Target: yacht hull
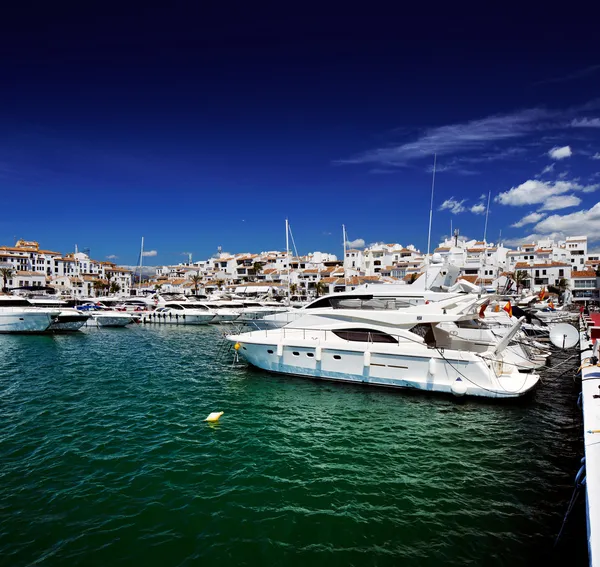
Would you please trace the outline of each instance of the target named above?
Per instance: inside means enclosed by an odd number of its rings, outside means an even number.
[[[134,318],[123,314],[115,315],[93,314],[91,318],[87,320],[86,325],[94,327],[124,327],[129,324],[133,322]]]
[[[162,313],[149,313],[142,315],[141,322],[146,323],[178,325],[205,325],[212,321],[214,317],[210,314],[185,314],[185,315]]]
[[[241,335],[229,339],[238,341],[240,355],[254,366],[271,372],[318,379],[393,388],[406,388],[424,391],[456,394],[456,381],[462,382],[466,389],[461,395],[497,398],[515,398],[525,395],[537,385],[539,377],[534,374],[503,375],[490,377],[493,373],[482,359],[479,363],[468,363],[464,360],[443,359],[434,352],[427,356],[418,356],[371,352],[366,356],[364,351],[339,348],[321,347],[320,353],[313,346],[258,344],[245,342]]]
[[[0,313],[0,333],[38,333],[46,331],[52,322],[52,317],[49,313],[41,312],[16,312],[12,313]]]

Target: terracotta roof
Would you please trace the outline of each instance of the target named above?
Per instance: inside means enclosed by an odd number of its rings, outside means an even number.
[[[468,247],[467,252],[482,252],[485,250],[481,248],[469,248]]]
[[[527,268],[537,268],[560,267],[570,267],[570,264],[558,262],[541,263],[532,265],[525,262],[517,262],[515,266],[516,269]]]
[[[571,272],[571,278],[595,278],[596,276],[596,272],[592,270],[580,271],[575,270]]]
[[[312,273],[316,274],[320,272],[319,271],[318,269],[306,269],[301,273]]]
[[[448,251],[451,249],[448,247],[439,247],[435,249],[434,252],[443,251]]]
[[[409,282],[413,277],[413,275],[415,276],[414,281],[419,278],[422,274],[421,273],[417,273],[415,274],[407,274],[403,279],[404,281]]]
[[[24,270],[26,271],[17,271],[16,270],[15,275],[24,276],[44,276],[45,278],[45,273],[41,272],[29,271]]]

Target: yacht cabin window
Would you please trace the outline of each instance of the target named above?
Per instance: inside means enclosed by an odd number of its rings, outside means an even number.
[[[333,333],[340,338],[352,342],[374,342],[381,343],[398,344],[397,339],[386,333],[377,330],[365,329],[348,329],[344,330],[334,330]]]

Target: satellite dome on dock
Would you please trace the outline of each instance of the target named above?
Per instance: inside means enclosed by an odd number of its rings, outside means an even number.
[[[438,253],[434,253],[431,258],[431,262],[434,264],[439,264],[443,262],[442,256]]]

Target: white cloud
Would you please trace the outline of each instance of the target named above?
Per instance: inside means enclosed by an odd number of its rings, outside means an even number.
[[[118,256],[113,254],[105,257],[109,260],[114,260],[118,259]]]
[[[149,251],[144,251],[143,254],[144,257],[152,257],[157,256],[158,252],[155,250],[147,250]]]
[[[421,159],[436,153],[440,156],[485,149],[495,142],[512,139],[524,136],[538,129],[540,122],[556,116],[555,112],[535,108],[515,112],[510,114],[488,116],[484,118],[463,123],[442,126],[427,129],[414,140],[398,145],[370,150],[354,157],[337,162],[354,164],[365,163],[375,163],[387,165],[403,165],[412,160]]]
[[[472,206],[470,209],[471,212],[475,214],[484,214],[486,210],[486,205],[482,202]]]
[[[562,209],[577,206],[581,203],[581,199],[574,195],[559,195],[555,196],[552,196],[545,200],[540,210],[544,211],[545,210],[549,211]]]
[[[591,159],[598,160],[600,160],[600,153],[598,152],[592,156],[591,155]]]
[[[582,210],[564,215],[551,215],[537,224],[534,229],[538,233],[542,235],[568,236],[587,235],[590,241],[600,240],[600,201],[588,210]]]
[[[599,128],[600,128],[600,118],[587,118],[585,117],[580,119],[575,119],[571,122],[571,126],[576,127]]]
[[[545,182],[538,180],[527,180],[526,182],[505,192],[500,193],[494,200],[503,205],[518,206],[544,203],[551,197],[557,195],[561,195],[571,191],[581,191],[585,193],[589,193],[594,191],[600,187],[598,184],[585,186],[581,185],[575,181],[566,181],[562,180],[553,182]]]
[[[465,203],[466,199],[458,201],[452,197],[448,198],[450,199],[445,200],[439,208],[439,210],[449,210],[453,214],[457,214],[465,211],[466,209],[463,204]]]
[[[350,241],[346,241],[346,246],[350,248],[364,248],[365,246],[365,240],[361,238],[357,238],[357,239]]]
[[[544,174],[553,172],[555,165],[556,164],[552,163],[544,168],[541,173],[542,175]]]
[[[528,224],[533,224],[538,222],[543,219],[546,215],[545,213],[533,212],[522,218],[517,222],[510,226],[519,228]]]
[[[555,147],[551,149],[548,153],[549,157],[553,159],[558,160],[564,159],[572,156],[572,151],[569,145],[562,147]]]

